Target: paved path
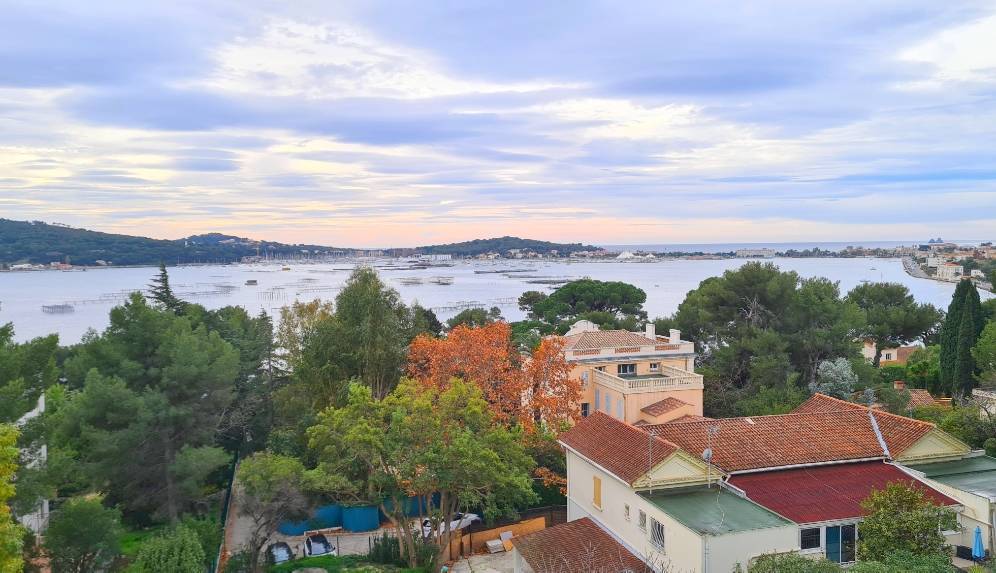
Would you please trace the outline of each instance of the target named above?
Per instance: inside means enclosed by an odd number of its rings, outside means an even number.
[[[462,559],[454,563],[450,570],[451,573],[513,573],[514,566],[511,552],[502,552],[504,553],[481,555],[474,555],[467,559]]]

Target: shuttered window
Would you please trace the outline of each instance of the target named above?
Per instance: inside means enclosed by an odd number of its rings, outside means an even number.
[[[602,484],[600,478],[596,476],[593,476],[593,504],[596,508],[601,509],[602,507],[602,495],[601,486]]]

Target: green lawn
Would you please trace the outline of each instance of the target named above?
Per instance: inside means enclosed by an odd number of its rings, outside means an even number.
[[[270,566],[269,573],[289,573],[300,568],[311,567],[322,568],[331,573],[427,573],[427,569],[421,568],[411,569],[385,565],[365,563],[362,557],[342,557],[323,556],[298,559],[280,565]]]
[[[128,530],[120,537],[121,553],[130,558],[134,558],[137,554],[142,544],[150,538],[162,532],[165,526],[158,526],[140,530]]]

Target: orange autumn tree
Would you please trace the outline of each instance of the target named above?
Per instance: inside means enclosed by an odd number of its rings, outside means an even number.
[[[456,326],[445,338],[439,339],[423,335],[415,339],[410,346],[407,371],[411,377],[427,386],[444,389],[454,377],[476,384],[493,407],[496,421],[503,424],[518,423],[528,430],[533,429],[537,421],[543,420],[549,427],[556,428],[576,418],[581,392],[580,381],[569,377],[570,369],[561,351],[562,343],[559,339],[544,339],[531,357],[525,358],[518,353],[511,342],[511,330],[509,324],[501,321],[478,327]]]

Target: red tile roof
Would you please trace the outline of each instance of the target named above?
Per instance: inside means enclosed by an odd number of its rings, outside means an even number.
[[[566,336],[564,336],[564,350],[591,350],[608,348],[642,346],[658,344],[656,340],[647,337],[640,333],[636,333],[625,330],[601,330],[597,331],[588,331]]]
[[[815,411],[782,415],[747,417],[672,423],[643,426],[642,430],[663,438],[696,456],[710,446],[713,454],[712,463],[728,472],[796,465],[886,457],[865,408],[857,407],[828,411]],[[892,457],[898,455],[932,430],[932,424],[877,411],[874,416]],[[710,439],[709,428],[718,428],[718,432]]]
[[[658,437],[652,437],[639,429],[600,412],[595,412],[560,435],[559,440],[562,444],[574,450],[622,480],[631,485],[653,467],[678,450],[676,445]]]
[[[584,518],[511,539],[512,544],[533,570],[538,572],[553,571],[561,572],[592,571],[620,572],[628,570],[638,573],[648,570],[645,563],[589,518]]]
[[[668,397],[656,402],[642,408],[641,411],[653,416],[659,416],[682,407],[685,406],[689,406],[690,404],[674,397]]]
[[[669,424],[689,422],[705,421],[709,420],[713,420],[713,418],[697,415],[691,414],[687,414],[680,417],[670,421]]]
[[[937,405],[935,400],[928,390],[922,389],[908,389],[910,396],[910,400],[908,404],[908,408],[917,408]]]
[[[847,409],[857,409],[864,410],[865,406],[823,394],[816,393],[799,406],[794,409],[792,413],[806,413],[836,411]]]
[[[786,518],[798,523],[809,523],[856,518],[866,515],[859,504],[875,489],[881,489],[891,482],[902,481],[924,491],[930,500],[939,505],[949,506],[958,505],[956,501],[920,482],[894,466],[881,462],[859,462],[785,470],[734,475],[730,479],[731,484],[745,491],[749,499]]]

